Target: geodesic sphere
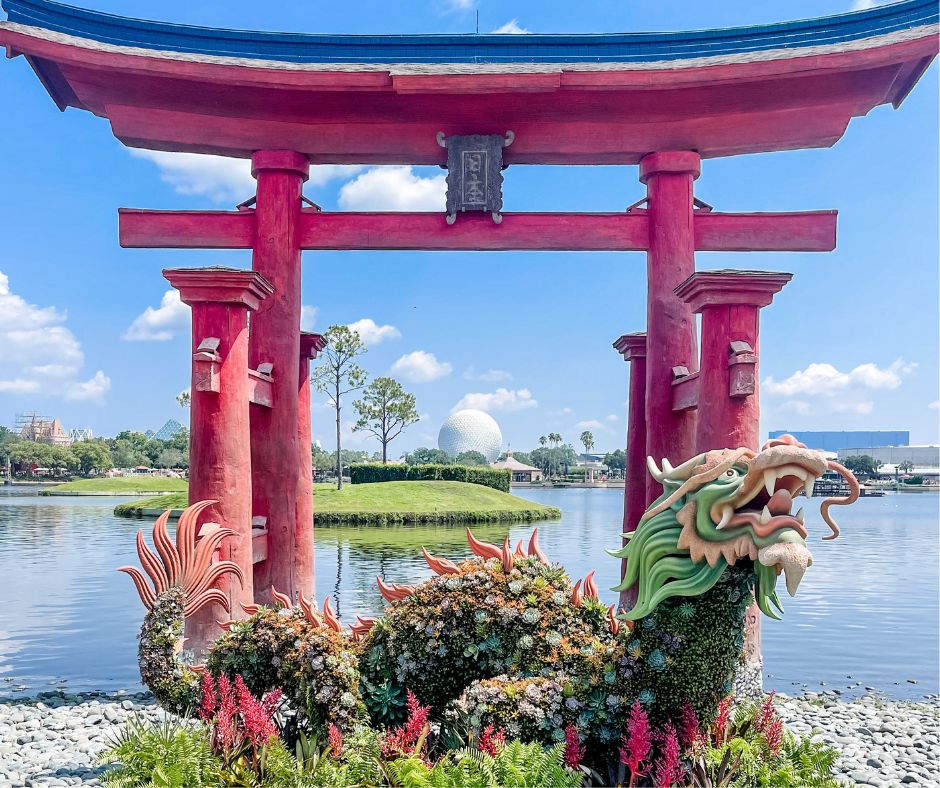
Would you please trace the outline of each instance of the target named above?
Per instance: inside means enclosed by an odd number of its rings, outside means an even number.
[[[498,424],[489,414],[479,410],[466,409],[455,412],[443,423],[438,436],[438,447],[452,458],[466,451],[478,451],[490,462],[496,461],[501,451],[502,437]]]

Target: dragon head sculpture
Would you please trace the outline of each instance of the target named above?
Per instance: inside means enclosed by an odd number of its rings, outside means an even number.
[[[828,512],[831,505],[853,503],[860,493],[857,481],[850,471],[788,435],[767,442],[759,453],[743,448],[703,452],[674,469],[664,458],[661,469],[649,458],[650,473],[663,485],[664,493],[647,510],[624,548],[611,554],[628,559],[624,582],[614,590],[624,590],[638,583],[637,604],[624,616],[632,621],[651,613],[660,602],[674,596],[697,596],[711,589],[727,567],[742,559],[752,560],[756,577],[755,598],[762,612],[776,619],[782,610],[775,588],[777,576],[784,574],[788,592],[794,596],[807,567],[812,564],[802,506],[793,512],[794,500],[800,492],[811,498],[816,480],[829,469],[840,473],[849,485],[849,496],[824,500],[820,514],[833,533],[823,539],[836,539],[840,530]]]

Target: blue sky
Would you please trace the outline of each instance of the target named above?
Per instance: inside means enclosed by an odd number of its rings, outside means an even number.
[[[249,267],[248,252],[121,250],[117,242],[117,207],[228,208],[253,194],[245,163],[132,152],[114,140],[105,121],[75,110],[60,114],[22,58],[0,64],[0,100],[7,112],[0,130],[4,187],[0,192],[0,424],[11,424],[17,411],[34,410],[106,436],[123,429],[156,429],[168,418],[185,416],[173,398],[189,384],[187,311],[174,301],[159,271],[166,266],[218,264]],[[705,161],[696,194],[722,211],[840,209],[838,247],[832,254],[699,254],[698,268],[740,267],[792,271],[795,277],[762,316],[763,429],[910,429],[913,443],[938,441],[938,69],[935,63],[898,112],[885,106],[854,122],[835,148]],[[520,450],[533,447],[538,436],[553,430],[572,442],[587,427],[601,450],[623,447],[628,368],[610,344],[620,334],[645,328],[645,261],[640,253],[307,253],[304,258],[305,327],[322,330],[333,323],[357,324],[370,344],[363,363],[371,375],[394,373],[416,394],[422,419],[392,445],[393,455],[418,445],[434,445],[440,423],[458,403],[488,409],[501,425],[505,441]],[[94,0],[94,8],[124,15],[216,26],[324,32],[473,32],[478,9],[481,29],[606,32],[743,25],[848,11],[853,0],[690,3],[682,0],[558,3],[510,0],[261,4],[238,1]],[[503,197],[507,210],[621,210],[644,195],[634,167],[516,167],[507,170]],[[318,168],[305,194],[328,209],[433,209],[442,204],[443,177],[437,168]],[[315,435],[332,448],[332,414],[318,402],[313,413]],[[344,439],[351,448],[378,448],[374,440],[358,433]]]

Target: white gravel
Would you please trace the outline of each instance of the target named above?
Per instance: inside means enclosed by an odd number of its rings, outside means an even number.
[[[837,770],[847,784],[899,787],[940,785],[940,708],[935,697],[919,703],[894,701],[871,695],[852,701],[843,700],[833,691],[791,697],[778,693],[778,708],[792,730],[833,744],[842,754]],[[42,786],[97,785],[104,767],[96,766],[96,758],[119,732],[121,724],[134,713],[156,718],[164,716],[149,695],[46,692],[35,700],[0,700],[0,786]]]

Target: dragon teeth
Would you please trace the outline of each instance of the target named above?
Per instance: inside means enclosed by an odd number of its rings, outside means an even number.
[[[802,506],[796,513],[795,518],[800,524],[804,524],[804,510]]]
[[[733,515],[734,511],[730,504],[723,507],[721,521],[716,526],[717,530],[722,530],[728,525]]]
[[[815,477],[809,476],[805,481],[804,488],[806,497],[810,499],[813,495],[814,489]]]
[[[765,488],[769,496],[773,496],[777,477],[775,471],[772,469],[765,470],[763,475]]]
[[[768,524],[772,516],[769,509],[766,505],[761,512],[760,521],[762,525]]]

